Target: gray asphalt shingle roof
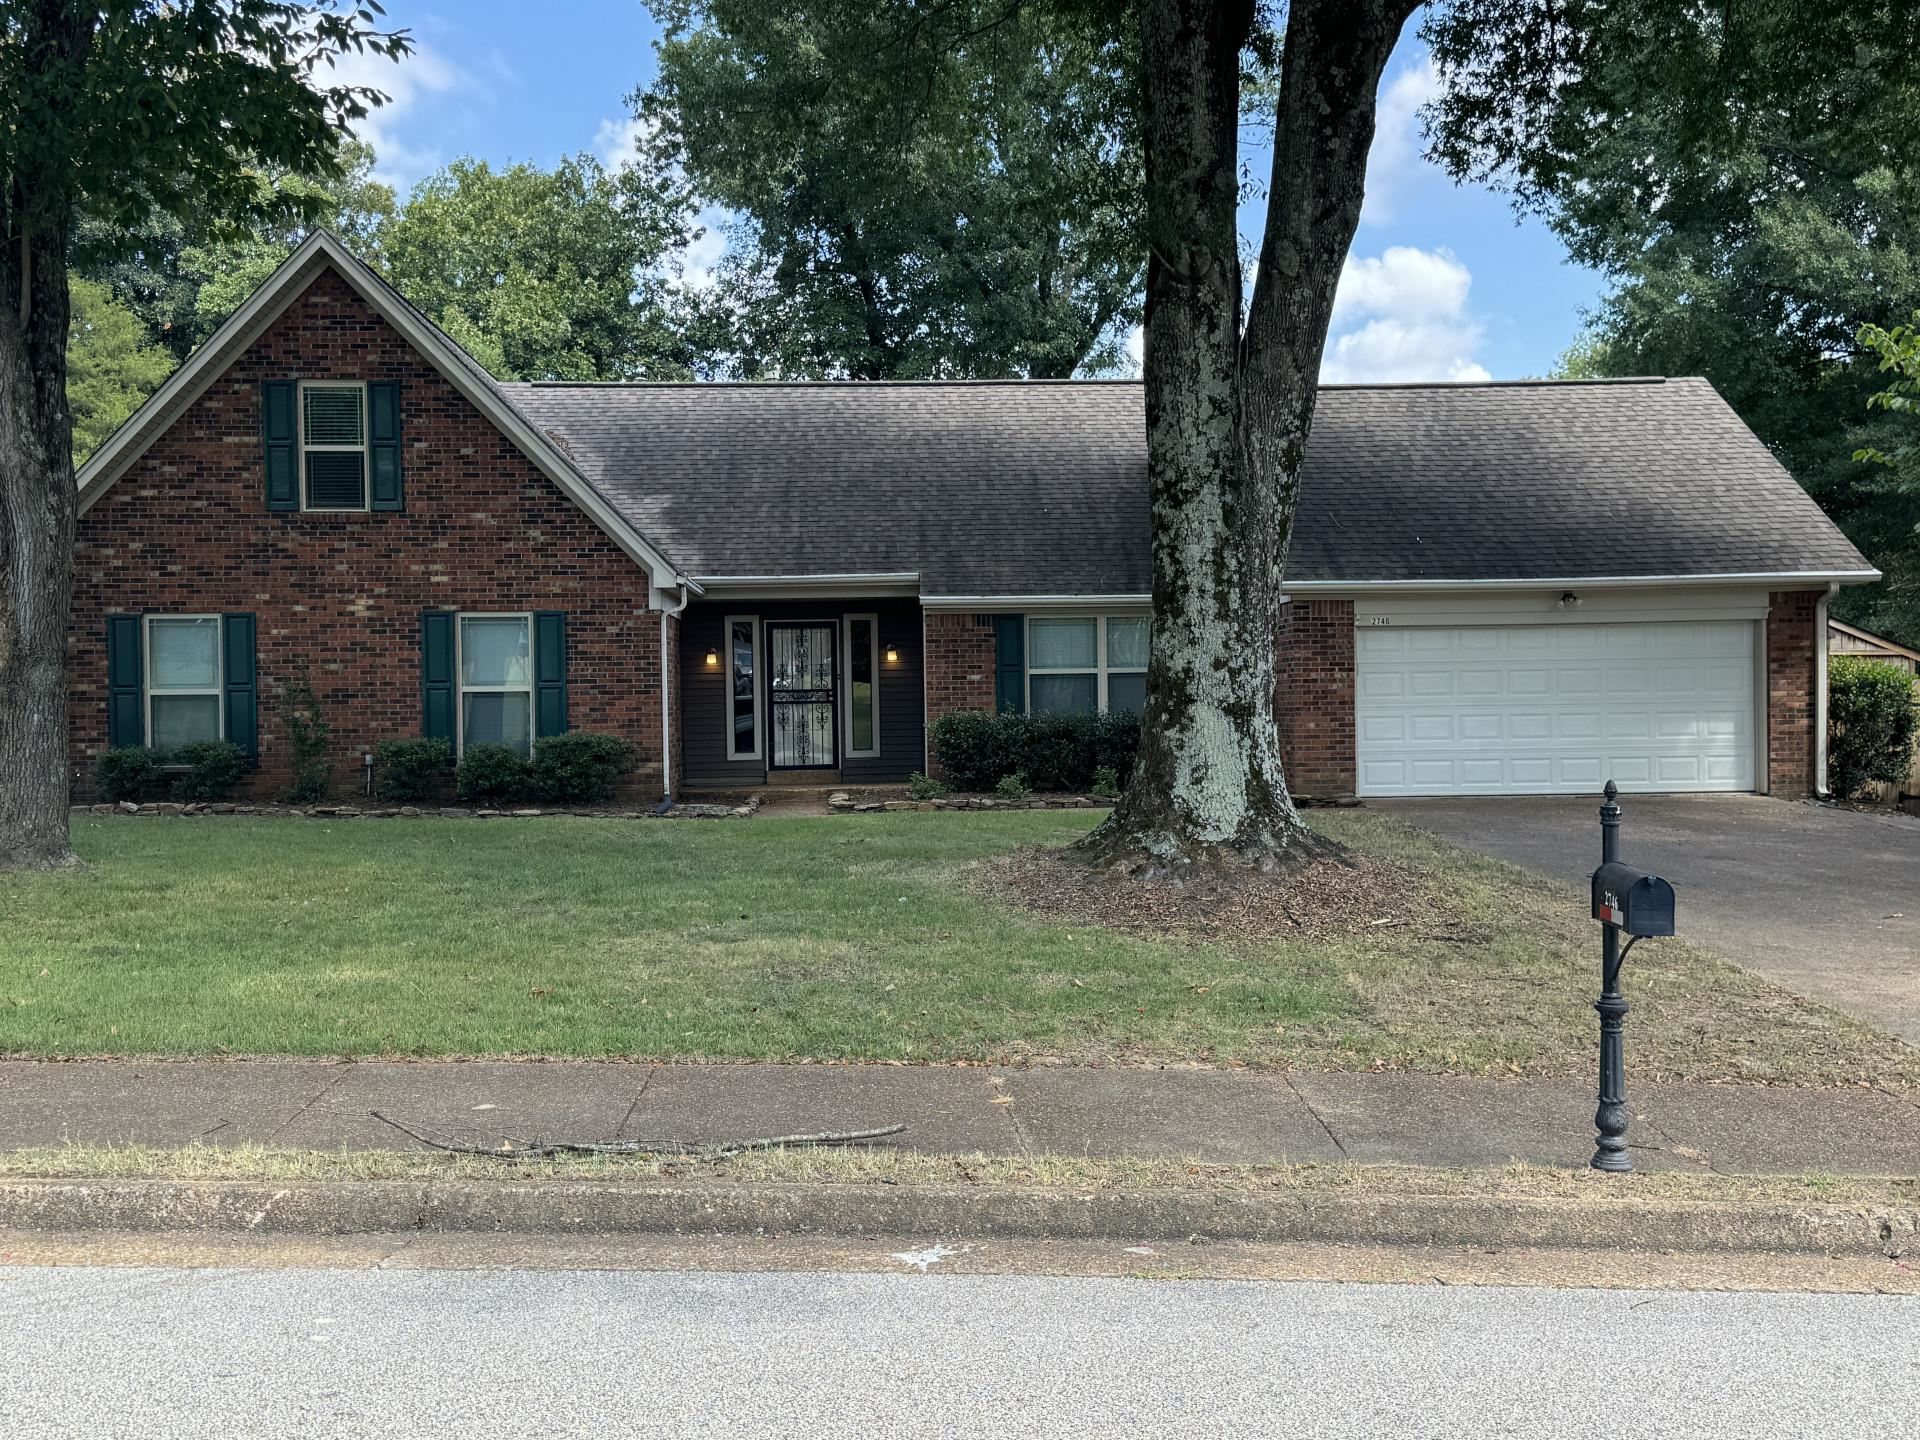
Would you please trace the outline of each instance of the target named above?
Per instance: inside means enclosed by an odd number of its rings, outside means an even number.
[[[692,576],[789,576],[919,572],[923,595],[1138,594],[1151,588],[1141,386],[1122,382],[499,385],[502,394],[553,437],[596,488]],[[1329,387],[1321,393],[1287,577],[1294,583],[1866,572],[1871,567],[1703,379],[1593,383]]]

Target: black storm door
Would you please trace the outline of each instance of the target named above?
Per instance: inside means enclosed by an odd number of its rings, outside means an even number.
[[[831,768],[837,765],[835,686],[835,641],[837,626],[831,623],[770,622],[767,626],[771,748],[770,766],[776,769]]]

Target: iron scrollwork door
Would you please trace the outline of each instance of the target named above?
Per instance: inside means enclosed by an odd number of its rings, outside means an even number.
[[[802,623],[772,623],[767,626],[769,647],[769,689],[773,768],[831,768],[837,764],[835,687],[835,625]]]

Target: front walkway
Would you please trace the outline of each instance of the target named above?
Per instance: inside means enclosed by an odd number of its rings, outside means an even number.
[[[1835,1007],[1920,1047],[1920,817],[1844,810],[1749,795],[1623,796],[1622,858],[1665,877],[1675,886],[1679,932],[1796,992]],[[1467,847],[1570,882],[1584,898],[1587,879],[1599,859],[1598,796],[1592,797],[1501,797],[1373,801],[1368,803]],[[1632,1000],[1631,961],[1625,986]]]
[[[1483,1166],[1519,1161],[1550,1167],[1583,1166],[1592,1150],[1593,1090],[1583,1081],[1491,1080],[1393,1073],[1285,1074],[1196,1069],[922,1067],[855,1065],[250,1061],[0,1061],[0,1149],[79,1143],[248,1143],[311,1149],[411,1148],[415,1143],[367,1114],[378,1109],[419,1130],[491,1144],[514,1140],[725,1139],[908,1125],[896,1143],[927,1152],[1175,1158],[1224,1163],[1295,1162]],[[1634,1084],[1629,1073],[1635,1160],[1641,1169],[1732,1174],[1808,1173],[1910,1176],[1920,1172],[1920,1094],[1699,1084]]]

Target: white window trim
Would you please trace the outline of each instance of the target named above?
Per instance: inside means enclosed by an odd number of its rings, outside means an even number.
[[[1092,614],[1048,614],[1027,616],[1025,623],[1025,655],[1030,658],[1033,654],[1032,627],[1036,621],[1093,620],[1096,625],[1095,648],[1095,667],[1091,670],[1086,666],[1038,667],[1027,661],[1024,679],[1024,702],[1026,714],[1034,713],[1031,691],[1033,675],[1086,675],[1092,672],[1096,677],[1097,712],[1105,714],[1109,707],[1109,679],[1111,675],[1145,675],[1146,667],[1110,667],[1108,663],[1107,628],[1109,619],[1135,620],[1144,619],[1151,623],[1151,611]]]
[[[362,381],[303,381],[298,382],[296,396],[299,480],[302,510],[320,513],[369,513],[371,500],[370,413],[366,382]],[[308,390],[353,389],[359,391],[362,440],[360,445],[311,444],[307,442],[305,397]],[[362,457],[362,503],[357,506],[316,506],[310,503],[306,457],[309,451],[321,453],[359,453]]]
[[[847,614],[843,618],[842,650],[846,657],[846,672],[844,678],[844,721],[845,741],[841,758],[877,758],[881,752],[880,707],[882,645],[879,639],[879,616],[874,613]],[[867,748],[857,748],[854,744],[854,693],[852,687],[853,625],[861,620],[869,623],[869,662],[872,685],[871,711],[873,745]]]
[[[525,694],[527,698],[529,756],[536,742],[537,713],[535,696],[538,675],[537,634],[532,612],[460,612],[455,612],[454,635],[453,678],[456,743],[456,757],[464,756],[465,743],[465,694]],[[520,620],[526,623],[528,640],[528,679],[525,686],[499,685],[466,685],[463,679],[464,622],[468,620]]]
[[[153,679],[150,638],[153,621],[214,621],[215,655],[215,683],[210,687],[164,687],[157,692],[163,697],[212,696],[216,699],[217,739],[225,739],[224,616],[217,614],[167,614],[147,614],[141,617],[143,714],[147,747],[151,749],[154,736],[153,701],[156,691]]]
[[[763,629],[759,615],[726,615],[723,620],[721,677],[725,693],[727,760],[732,761],[760,760],[764,753],[764,720],[761,693],[763,675],[762,636]],[[740,623],[750,625],[753,680],[752,696],[754,747],[747,752],[735,749],[737,712],[735,689],[733,635],[735,625]]]

